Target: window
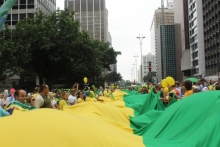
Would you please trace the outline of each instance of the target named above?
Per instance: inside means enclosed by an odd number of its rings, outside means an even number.
[[[26,14],[20,14],[20,19],[22,19],[26,18]]]
[[[12,14],[12,20],[18,20],[18,14]]]

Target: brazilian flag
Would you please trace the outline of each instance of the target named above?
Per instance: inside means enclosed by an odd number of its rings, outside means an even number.
[[[89,146],[94,147],[220,147],[220,137],[219,133],[220,127],[220,92],[216,91],[208,92],[203,92],[190,96],[179,101],[172,100],[169,105],[165,107],[163,103],[159,99],[160,93],[156,94],[152,92],[149,94],[141,95],[135,92],[129,92],[127,93],[120,91],[113,92],[114,99],[110,98],[103,98],[104,102],[86,102],[71,106],[64,107],[64,111],[60,111],[51,109],[41,109],[24,112],[15,111],[12,116],[0,118],[2,136],[0,133],[1,143],[2,146],[6,146],[27,147],[31,146],[42,147],[48,147],[52,146],[59,147],[70,147],[74,146],[81,147],[85,147]],[[9,137],[13,134],[13,138]],[[15,125],[9,125],[13,123]]]

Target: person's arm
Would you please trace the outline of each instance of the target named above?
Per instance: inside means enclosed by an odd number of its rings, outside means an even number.
[[[79,84],[77,82],[76,87],[76,94],[78,92]]]
[[[43,98],[39,97],[37,97],[35,101],[35,106],[38,110],[42,105],[43,107],[44,102]]]

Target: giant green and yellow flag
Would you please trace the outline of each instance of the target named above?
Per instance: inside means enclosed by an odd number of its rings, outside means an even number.
[[[140,95],[134,92],[129,92],[125,96],[125,92],[117,91],[113,93],[115,99],[103,97],[104,103],[93,102],[89,103],[85,102],[74,106],[65,107],[63,111],[48,109],[34,110],[27,112],[23,112],[17,111],[11,116],[0,118],[1,131],[0,136],[2,146],[31,147],[70,147],[74,146],[81,147],[85,147],[89,146],[94,147],[210,147],[216,147],[220,146],[220,106],[220,92],[215,91],[211,92],[198,93],[187,98],[176,102],[166,108],[159,99],[159,94],[151,93],[147,95]]]
[[[1,30],[6,20],[8,15],[8,11],[12,8],[17,1],[18,0],[6,0],[2,6],[0,8],[0,30]]]

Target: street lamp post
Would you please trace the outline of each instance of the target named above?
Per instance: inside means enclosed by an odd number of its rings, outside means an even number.
[[[136,65],[136,79],[138,82],[138,73],[137,68],[138,64],[137,63],[137,58],[140,56],[137,55],[135,56],[133,57],[135,57]]]
[[[136,83],[135,76],[135,65],[137,64],[133,63],[135,64],[131,64],[133,65],[134,73],[134,83]],[[137,73],[136,72],[136,74],[137,74]]]
[[[131,84],[133,80],[133,69],[131,69]]]
[[[161,5],[162,9],[161,7],[162,11],[162,41],[163,55],[163,63],[164,67],[163,65],[164,69],[164,77],[161,78],[166,78],[166,51],[165,47],[166,49],[165,38],[165,25],[164,10],[164,0],[161,0]]]
[[[140,47],[141,57],[141,77],[140,81],[142,84],[143,80],[143,73],[142,60],[142,49],[143,39],[145,38],[142,33],[142,38],[139,33],[139,37],[136,38],[139,39],[140,43]]]

